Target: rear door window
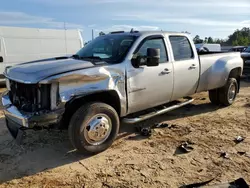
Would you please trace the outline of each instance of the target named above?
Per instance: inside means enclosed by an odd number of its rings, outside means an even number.
[[[173,52],[175,62],[176,61],[178,61],[192,59],[194,58],[194,54],[190,43],[187,37],[183,36],[171,36],[169,37]]]

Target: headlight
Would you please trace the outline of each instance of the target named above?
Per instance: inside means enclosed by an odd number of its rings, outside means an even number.
[[[59,97],[59,83],[52,83],[51,86],[50,94],[51,102],[51,110],[55,110],[57,108]]]

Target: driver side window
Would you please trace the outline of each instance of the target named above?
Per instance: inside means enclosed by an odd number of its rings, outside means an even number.
[[[168,61],[168,58],[166,48],[164,42],[162,38],[157,38],[153,39],[149,39],[144,42],[137,53],[138,55],[142,56],[146,56],[147,54],[147,49],[149,48],[153,48],[160,49],[160,59],[159,63],[164,63]]]

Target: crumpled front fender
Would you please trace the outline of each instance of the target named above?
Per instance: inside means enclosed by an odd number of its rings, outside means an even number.
[[[125,69],[122,64],[117,64],[115,65],[111,65],[81,70],[75,71],[54,76],[42,81],[42,83],[52,83],[54,82],[59,83],[60,106],[65,104],[72,99],[81,96],[90,95],[90,94],[99,92],[108,91],[113,90],[111,91],[116,91],[119,97],[120,101],[120,108],[121,106],[120,113],[122,117],[127,113],[126,105],[125,76]]]

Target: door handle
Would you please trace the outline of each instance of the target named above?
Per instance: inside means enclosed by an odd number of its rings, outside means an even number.
[[[172,71],[166,68],[160,73],[163,74],[168,74],[172,72]]]
[[[192,64],[189,68],[191,69],[195,69],[197,67],[196,64]]]

